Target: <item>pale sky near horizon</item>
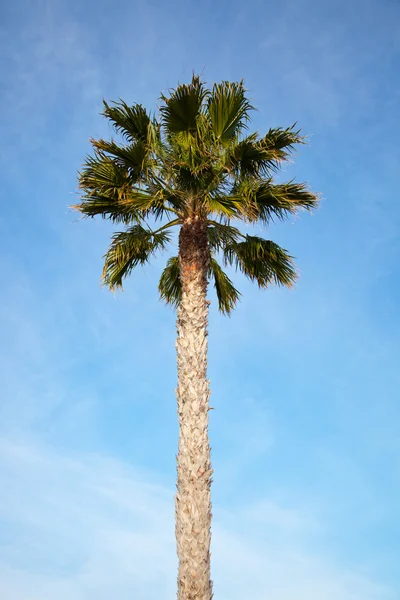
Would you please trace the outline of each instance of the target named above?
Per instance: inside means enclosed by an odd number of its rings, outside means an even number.
[[[243,299],[230,320],[217,314],[212,289],[210,325],[211,435],[214,471],[213,577],[216,600],[394,600],[400,599],[400,504],[399,299],[400,214],[397,179],[399,170],[400,4],[394,0],[318,0],[160,2],[33,0],[2,3],[0,72],[1,186],[0,238],[3,291],[0,306],[0,597],[6,600],[150,600],[175,598],[174,494],[177,433],[174,389],[176,384],[174,312],[157,299],[157,280],[167,255],[133,274],[123,293],[113,296],[100,286],[101,261],[113,227],[100,221],[80,221],[67,207],[76,201],[76,173],[89,149],[89,137],[110,136],[112,131],[99,115],[102,98],[141,103],[155,111],[160,94],[199,71],[207,82],[244,79],[254,106],[253,127],[261,132],[297,122],[309,140],[280,177],[305,181],[324,198],[318,211],[272,227],[264,233],[294,254],[302,276],[294,291],[272,289],[264,293],[235,275]]]

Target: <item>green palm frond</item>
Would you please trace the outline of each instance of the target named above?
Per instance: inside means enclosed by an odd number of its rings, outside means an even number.
[[[237,176],[254,177],[267,172],[274,167],[269,154],[261,145],[256,134],[253,134],[238,142],[233,148],[231,148],[227,158],[229,166],[231,167]]]
[[[231,313],[240,297],[240,293],[234,286],[232,282],[223,270],[214,257],[211,257],[210,264],[210,271],[214,279],[214,285],[217,296],[219,309],[221,313],[228,315]]]
[[[169,304],[176,307],[179,305],[182,294],[182,288],[179,271],[179,260],[177,256],[170,258],[167,262],[167,264],[162,273],[158,287],[160,298]]]
[[[209,274],[214,280],[214,285],[217,295],[219,311],[225,314],[230,314],[239,298],[240,294],[214,257],[211,257],[210,263]],[[177,256],[169,258],[166,266],[163,271],[160,279],[158,288],[161,299],[175,307],[179,305],[182,294],[182,287],[180,279],[179,260]]]
[[[223,195],[219,196],[210,196],[205,199],[205,205],[209,213],[218,217],[227,219],[240,218],[244,217],[244,204],[241,197],[238,195],[227,196],[229,195]]]
[[[104,153],[111,156],[114,163],[123,168],[128,169],[130,175],[132,179],[137,180],[143,172],[145,168],[145,163],[148,156],[147,146],[143,140],[139,140],[126,146],[119,145],[113,141],[107,141],[102,139],[96,140],[91,139],[91,143],[99,155],[104,157]]]
[[[266,135],[260,140],[260,146],[270,154],[270,159],[276,162],[277,166],[280,163],[289,159],[293,152],[295,144],[305,144],[305,137],[300,135],[300,130],[295,130],[296,123],[294,125],[286,129],[280,128],[270,128]]]
[[[138,103],[130,106],[123,101],[115,102],[110,105],[103,100],[104,109],[102,114],[111,121],[115,129],[130,141],[146,141],[148,137],[148,131],[151,120],[144,107]]]
[[[152,185],[144,192],[139,189],[132,189],[125,199],[120,204],[128,210],[131,210],[145,218],[152,216],[157,221],[165,217],[170,218],[171,214],[179,214],[175,207],[179,205],[180,199],[160,188],[154,185]]]
[[[249,113],[253,108],[246,96],[246,91],[242,82],[237,82],[233,83],[225,81],[213,86],[212,92],[209,98],[207,107],[212,129],[216,138],[222,142],[230,142],[233,138],[239,134],[241,130],[245,129],[249,120]]]
[[[211,249],[216,250],[221,250],[228,244],[237,242],[243,236],[238,229],[230,225],[223,224],[216,221],[210,220],[207,230],[208,239],[209,243]]]
[[[190,84],[181,84],[173,91],[169,97],[162,95],[161,98],[163,104],[160,108],[162,124],[168,134],[191,133],[195,132],[197,122],[207,91],[204,86],[199,77],[194,75]]]
[[[134,182],[130,176],[128,170],[109,157],[101,154],[97,154],[93,157],[88,156],[82,170],[79,174],[79,187],[87,192],[92,191],[100,192],[111,197],[125,195],[126,191]]]
[[[272,177],[261,181],[248,178],[241,178],[238,184],[233,186],[232,193],[225,197],[225,202],[229,201],[239,207],[244,219],[250,222],[255,222],[259,221],[267,224],[275,218],[282,220],[291,215],[297,214],[299,210],[304,209],[310,211],[318,206],[319,200],[319,196],[311,192],[306,184],[291,181],[284,184],[274,184]]]
[[[278,170],[282,162],[287,161],[293,153],[295,144],[304,143],[304,138],[301,136],[299,131],[294,131],[294,126],[286,129],[278,128],[270,129],[266,135],[260,139],[257,134],[253,134],[237,142],[229,151],[227,159],[229,164],[239,178],[244,177],[255,177],[260,179],[264,177],[270,177],[272,173]]]
[[[110,198],[106,196],[102,196],[97,194],[91,194],[82,198],[80,204],[72,205],[71,208],[82,213],[84,217],[91,218],[98,216],[109,220],[114,223],[122,223],[127,224],[135,222],[141,222],[142,214],[126,203],[118,201],[118,198]]]
[[[116,288],[122,288],[122,284],[123,278],[129,275],[136,266],[146,264],[154,253],[158,250],[164,250],[170,239],[169,233],[164,230],[155,232],[145,228],[139,224],[131,227],[125,231],[116,233],[112,236],[112,242],[105,256],[105,260],[102,277],[104,284],[108,286],[112,290]]]
[[[132,186],[134,182],[127,169],[121,166],[109,157],[97,154],[93,157],[88,157],[79,176],[79,188],[84,192],[80,203],[71,207],[87,217],[93,217],[97,215],[108,218],[114,222],[129,222],[136,221],[139,217],[137,211],[125,202],[128,196],[132,196]]]
[[[251,280],[257,282],[260,288],[265,288],[274,283],[280,285],[291,287],[294,283],[296,279],[296,271],[292,257],[282,248],[273,242],[259,237],[246,235],[244,242],[233,243],[226,245],[223,252],[225,264],[233,266],[238,269]]]
[[[309,211],[317,207],[319,200],[318,196],[309,190],[308,186],[303,183],[296,183],[292,181],[284,184],[275,184],[268,182],[261,184],[255,192],[254,201],[257,211],[257,220],[267,223],[271,221],[274,217],[282,220],[289,215],[296,214],[299,210],[304,209]]]

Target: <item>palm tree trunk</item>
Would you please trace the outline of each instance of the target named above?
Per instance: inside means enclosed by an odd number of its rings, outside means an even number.
[[[210,495],[211,479],[212,474],[208,433],[209,385],[207,378],[207,327],[208,321],[207,278],[210,261],[210,254],[207,237],[206,223],[196,217],[185,220],[181,228],[179,238],[179,258],[182,295],[177,318],[177,341],[178,383],[177,393],[179,424],[179,445],[177,461],[177,491],[175,504],[176,516],[176,535],[179,564],[178,577],[178,600],[212,600],[212,583],[210,579],[211,505]]]

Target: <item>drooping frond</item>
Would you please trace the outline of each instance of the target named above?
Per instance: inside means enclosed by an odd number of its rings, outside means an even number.
[[[167,303],[177,307],[180,301],[182,293],[182,287],[179,274],[179,260],[177,256],[174,256],[169,259],[166,266],[163,271],[160,279],[158,287],[160,298]]]
[[[112,242],[105,256],[105,260],[102,277],[104,284],[113,289],[122,287],[123,278],[130,274],[133,269],[139,265],[147,263],[153,254],[158,250],[164,250],[170,239],[169,233],[165,230],[153,232],[139,224],[131,227],[123,232],[115,233],[112,238]]]
[[[234,308],[240,296],[240,292],[235,288],[232,282],[223,270],[214,257],[211,257],[210,264],[210,270],[214,280],[214,285],[217,295],[219,310],[224,314],[229,315]]]
[[[249,120],[249,113],[253,108],[246,96],[246,91],[242,82],[229,82],[225,81],[213,86],[212,92],[209,98],[207,107],[212,129],[216,138],[222,142],[229,142],[245,128]]]
[[[296,279],[296,271],[294,266],[293,259],[285,250],[273,242],[259,237],[246,235],[244,242],[233,243],[226,245],[224,249],[224,260],[225,264],[234,266],[238,269],[251,280],[257,282],[260,288],[265,288],[274,283],[280,285],[291,287],[294,283]]]
[[[113,103],[112,106],[103,100],[104,109],[102,114],[109,119],[117,131],[130,141],[146,141],[148,137],[148,131],[151,120],[145,109],[142,105],[138,104],[130,106],[123,101]]]
[[[193,76],[191,84],[182,84],[175,88],[169,97],[162,95],[161,97],[163,104],[160,108],[162,124],[168,134],[176,134],[184,132],[194,132],[196,129],[196,123],[199,116],[202,105],[207,93],[205,88],[199,77]]]
[[[214,280],[214,285],[218,301],[219,310],[224,314],[230,314],[239,298],[240,294],[214,257],[212,256],[210,262],[209,274]],[[160,279],[158,289],[162,300],[171,305],[177,307],[181,299],[182,293],[182,287],[180,279],[179,260],[177,256],[169,258],[166,266],[163,271]]]

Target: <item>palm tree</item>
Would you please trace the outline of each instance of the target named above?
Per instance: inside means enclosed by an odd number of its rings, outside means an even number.
[[[317,196],[301,183],[274,183],[273,176],[291,156],[295,145],[305,141],[294,127],[270,129],[264,136],[246,133],[252,108],[242,83],[221,82],[208,90],[198,76],[193,76],[190,84],[180,85],[161,97],[158,114],[151,115],[139,104],[129,105],[122,101],[104,105],[103,114],[112,124],[121,141],[92,140],[93,155],[87,157],[79,176],[79,186],[82,191],[81,202],[73,207],[87,217],[101,216],[123,226],[122,231],[114,234],[105,258],[102,277],[104,284],[113,290],[122,287],[123,280],[136,267],[147,263],[157,252],[166,250],[174,227],[179,229],[178,255],[168,259],[159,283],[160,298],[177,307],[177,334],[179,445],[177,461],[176,536],[179,563],[178,580],[178,600],[212,600],[212,583],[210,577],[211,477],[212,473],[208,433],[209,389],[207,367],[208,281],[213,280],[220,311],[229,315],[241,295],[221,266],[233,266],[261,288],[274,284],[291,287],[296,279],[296,269],[289,253],[272,241],[240,231],[234,224],[244,223],[247,229],[255,224],[267,226],[273,219],[284,219],[302,209],[310,210],[317,205]]]

